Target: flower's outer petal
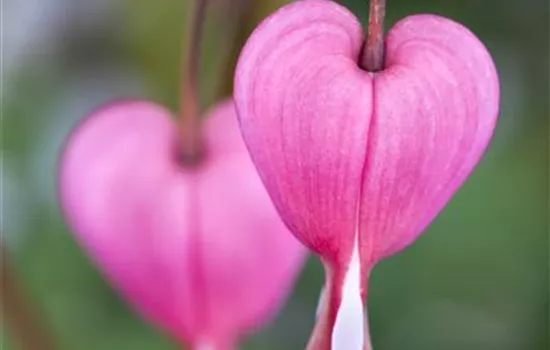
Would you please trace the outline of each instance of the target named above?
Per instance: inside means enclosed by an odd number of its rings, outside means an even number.
[[[197,314],[201,311],[189,301],[193,293],[190,287],[183,285],[183,279],[192,268],[191,261],[186,258],[186,249],[189,245],[190,218],[193,210],[192,199],[194,189],[192,177],[177,171],[175,129],[168,111],[150,102],[136,100],[114,102],[96,110],[83,121],[70,136],[65,146],[60,163],[59,195],[63,211],[72,230],[112,283],[145,316],[177,334],[181,333],[182,315]]]
[[[256,328],[272,318],[286,299],[303,264],[307,250],[288,230],[279,217],[253,165],[240,134],[234,104],[228,101],[218,105],[209,112],[204,129],[210,156],[199,176],[200,227],[202,256],[201,266],[204,289],[203,296],[206,303],[205,313],[209,316],[203,328],[209,333],[222,338],[228,333],[239,333]]]
[[[355,233],[358,200],[372,108],[372,76],[358,68],[356,61],[359,56],[363,39],[361,26],[356,17],[343,7],[333,2],[321,0],[304,0],[287,5],[266,19],[255,31],[247,42],[239,60],[235,77],[235,97],[242,133],[253,160],[266,187],[285,223],[302,242],[326,259],[339,263],[347,263],[351,256]]]
[[[212,110],[204,129],[208,151],[206,160],[200,167],[187,169],[178,164],[176,130],[168,112],[158,105],[144,101],[122,101],[105,106],[92,113],[70,136],[61,158],[59,192],[64,213],[72,229],[111,282],[143,315],[168,330],[183,342],[229,344],[243,332],[268,320],[277,310],[289,292],[305,258],[305,248],[289,233],[277,214],[253,166],[238,129],[234,105],[227,102]]]
[[[492,59],[484,46],[468,29],[450,20],[434,15],[415,15],[403,19],[392,28],[387,37],[385,70],[377,75],[374,82],[375,102],[362,191],[360,221],[362,258],[372,262],[396,252],[412,242],[443,207],[478,162],[492,135],[498,113],[499,93],[498,78]]]

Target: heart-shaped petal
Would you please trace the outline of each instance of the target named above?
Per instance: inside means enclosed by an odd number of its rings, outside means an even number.
[[[372,77],[356,67],[355,58],[359,56],[363,37],[360,25],[355,17],[341,6],[322,1],[300,1],[283,8],[268,18],[253,34],[243,50],[236,72],[235,95],[243,135],[260,174],[279,212],[291,230],[307,245],[325,258],[336,260],[342,256],[349,256],[352,250],[364,161],[367,155],[367,138],[372,112]]]
[[[399,251],[414,240],[444,206],[479,161],[492,135],[498,115],[499,91],[498,78],[492,59],[484,46],[469,30],[453,21],[434,15],[414,15],[401,20],[388,32],[385,71],[374,78],[374,112],[370,128],[368,150],[362,187],[360,221],[361,242],[364,258],[373,262]]]
[[[368,270],[377,261],[409,244],[442,208],[477,163],[489,140],[496,122],[499,95],[497,74],[490,56],[480,41],[466,28],[450,20],[434,15],[410,16],[395,25],[387,35],[385,69],[377,74],[362,70],[358,63],[364,39],[360,23],[354,15],[334,2],[322,0],[303,0],[284,7],[266,19],[251,36],[240,57],[235,78],[235,98],[243,136],[259,173],[283,219],[297,237],[326,261],[345,267],[350,261],[354,239],[357,235],[363,269]]]
[[[66,145],[61,159],[59,193],[63,210],[70,226],[86,249],[114,285],[141,313],[169,331],[180,340],[192,343],[213,342],[222,348],[228,348],[241,333],[264,322],[275,313],[287,294],[303,262],[304,249],[287,231],[277,214],[255,170],[240,136],[232,102],[224,102],[211,111],[204,126],[207,157],[198,168],[187,169],[179,164],[176,128],[168,111],[152,102],[137,100],[114,102],[95,111],[72,133]]]

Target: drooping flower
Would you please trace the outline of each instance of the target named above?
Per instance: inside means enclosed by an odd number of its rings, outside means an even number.
[[[112,284],[141,315],[168,331],[181,342],[190,344],[194,349],[231,350],[242,334],[263,324],[275,314],[288,294],[303,262],[305,250],[299,242],[289,234],[277,214],[253,166],[238,129],[233,101],[219,104],[209,112],[203,130],[206,153],[202,162],[194,167],[183,167],[180,163],[177,129],[167,110],[155,103],[140,100],[114,102],[96,110],[75,129],[67,141],[60,163],[59,195],[63,211],[73,232]]]
[[[235,78],[235,99],[242,132],[254,163],[280,215],[295,236],[321,257],[327,272],[326,302],[308,348],[317,350],[332,349],[354,350],[369,347],[368,334],[363,334],[364,320],[363,308],[369,272],[378,261],[399,251],[414,241],[458,189],[480,159],[492,135],[498,112],[499,89],[497,73],[491,58],[483,44],[465,27],[449,19],[430,14],[409,16],[395,24],[387,35],[384,70],[371,73],[362,69],[359,62],[364,41],[363,30],[357,18],[340,4],[324,0],[303,0],[285,6],[263,21],[249,39],[240,57]]]

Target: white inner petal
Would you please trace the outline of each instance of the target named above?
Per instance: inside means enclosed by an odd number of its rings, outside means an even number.
[[[215,350],[215,348],[213,344],[207,341],[202,341],[196,346],[195,350]]]
[[[360,262],[358,249],[357,234],[356,236],[351,261],[345,276],[343,286],[341,303],[337,313],[335,325],[333,331],[331,342],[331,350],[362,350],[364,341],[364,321],[363,306],[360,291]]]

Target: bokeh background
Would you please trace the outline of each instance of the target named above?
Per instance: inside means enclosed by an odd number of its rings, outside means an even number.
[[[548,195],[549,5],[547,0],[388,0],[388,25],[410,13],[429,12],[442,14],[465,24],[479,36],[493,54],[501,77],[502,99],[500,118],[494,139],[481,164],[443,212],[412,247],[376,266],[371,280],[368,303],[372,339],[375,350],[443,349],[450,350],[549,350]],[[1,227],[10,251],[15,276],[36,313],[63,350],[157,350],[178,348],[172,341],[137,317],[104,281],[69,233],[61,216],[55,197],[56,165],[59,149],[70,128],[95,105],[120,96],[140,96],[155,99],[175,109],[178,101],[181,42],[187,15],[185,0],[107,0],[85,1],[63,0],[4,0],[2,11],[2,156]],[[303,349],[311,329],[323,274],[317,259],[311,257],[286,307],[270,325],[245,340],[242,349]],[[212,0],[201,62],[201,100],[206,107],[218,97],[233,38],[232,5],[224,0]],[[368,4],[365,0],[348,0],[344,2],[365,21]],[[255,0],[265,2],[257,17],[282,4],[282,0]],[[16,349],[9,332],[2,332],[3,349]]]

